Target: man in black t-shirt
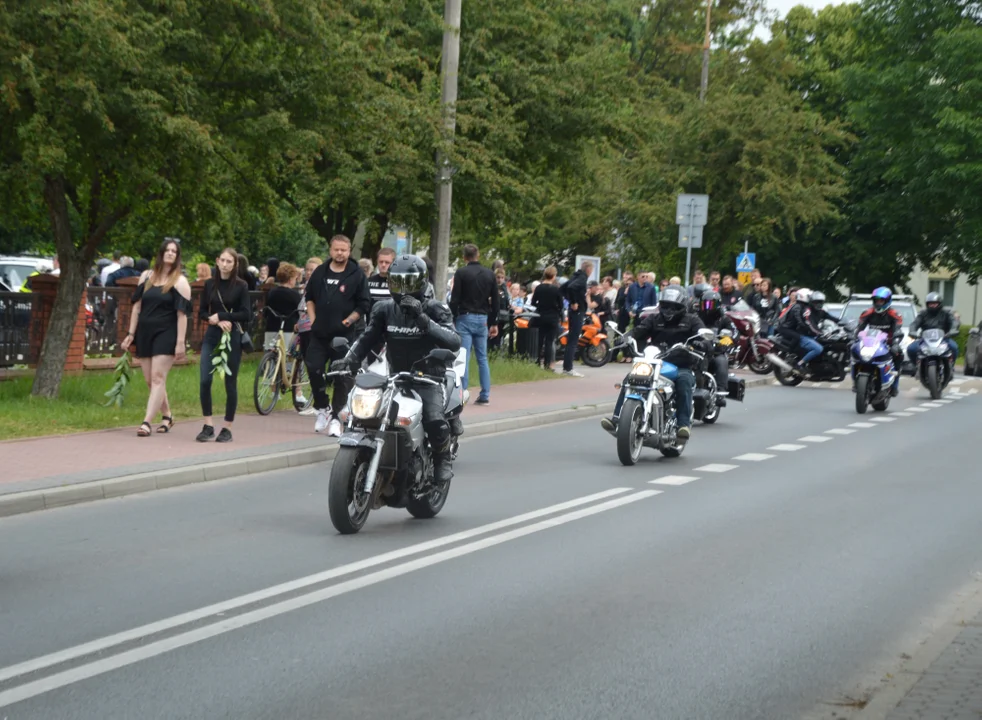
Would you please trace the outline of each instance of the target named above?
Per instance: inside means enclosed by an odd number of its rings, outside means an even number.
[[[336,235],[330,241],[331,261],[316,268],[307,283],[305,295],[307,313],[312,321],[311,335],[305,358],[311,383],[317,415],[315,433],[327,429],[329,435],[339,437],[341,433],[339,414],[346,403],[351,387],[350,378],[340,378],[335,382],[334,395],[330,404],[326,390],[327,380],[325,373],[328,363],[344,356],[331,349],[331,341],[339,336],[352,340],[360,333],[371,308],[371,301],[366,277],[356,262],[350,260],[351,242],[345,235]]]
[[[383,248],[378,251],[376,259],[377,272],[368,278],[368,285],[371,298],[372,306],[380,300],[390,299],[391,295],[388,282],[388,271],[396,255],[395,251],[391,248]]]

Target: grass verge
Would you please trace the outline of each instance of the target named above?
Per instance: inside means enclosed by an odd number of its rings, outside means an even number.
[[[101,405],[107,399],[102,396],[112,385],[112,372],[91,371],[79,376],[66,376],[62,381],[59,398],[51,401],[30,396],[33,377],[22,377],[0,382],[0,440],[34,437],[131,426],[135,428],[142,421],[148,397],[148,390],[139,367],[132,370],[132,381],[121,408],[106,408]],[[199,396],[199,370],[197,364],[176,367],[168,377],[168,396],[177,420],[201,416]],[[496,385],[542,380],[559,377],[519,359],[492,358],[491,363],[492,382]],[[243,362],[238,379],[238,413],[256,414],[253,398],[253,383],[259,359],[257,355]],[[213,411],[217,417],[224,414],[225,398],[224,383],[217,379],[213,384]],[[480,386],[476,362],[472,360],[469,376],[469,387]],[[292,410],[292,404],[288,398],[281,398],[277,409]]]

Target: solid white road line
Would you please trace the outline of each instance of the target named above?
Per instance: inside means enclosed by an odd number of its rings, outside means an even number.
[[[802,437],[798,439],[799,442],[820,443],[831,441],[834,438],[823,436],[808,436]]]
[[[835,435],[848,435],[853,434],[858,431],[853,429],[841,428],[836,428],[825,431],[826,434]]]
[[[0,707],[5,707],[32,697],[142,661],[237,629],[416,571],[538,532],[549,529],[657,495],[659,491],[645,490],[558,516],[413,560],[328,587],[272,604],[216,623],[182,633],[105,658],[96,660],[11,689],[0,693]]]
[[[585,496],[527,513],[396,550],[294,580],[119,633],[17,664],[0,670],[0,682],[122,644],[258,602],[390,562],[516,525],[603,499],[629,492],[634,488],[620,487]]]
[[[699,468],[695,468],[694,471],[699,472],[724,473],[740,467],[736,465],[722,464],[710,464]]]
[[[791,444],[779,444],[766,449],[771,450],[786,452],[792,452],[800,450],[805,448],[805,445]]]
[[[733,459],[739,461],[743,461],[758,462],[774,458],[777,456],[764,453],[748,453],[746,454],[734,457]]]
[[[862,428],[872,428],[877,426],[872,423],[866,422],[857,422],[849,425],[849,427]]]
[[[677,486],[683,485],[699,479],[698,477],[690,476],[672,475],[668,475],[649,481],[649,484],[653,484]]]

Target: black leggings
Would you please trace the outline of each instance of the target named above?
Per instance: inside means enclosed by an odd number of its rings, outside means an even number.
[[[560,323],[559,318],[540,317],[538,321],[539,337],[539,342],[540,346],[538,355],[544,359],[544,365],[547,367],[554,365],[555,359],[556,341],[560,332]]]
[[[209,326],[202,343],[200,367],[200,400],[203,417],[212,417],[212,357],[218,346],[222,332],[217,326]],[[237,380],[241,359],[241,334],[233,327],[231,334],[231,344],[228,360],[228,365],[233,374],[224,376],[226,395],[226,402],[225,421],[229,423],[233,422],[237,406]]]
[[[334,376],[333,381],[333,398],[329,399],[326,388],[328,383],[327,372],[331,361],[342,359],[346,353],[334,350],[330,345],[332,339],[315,337],[311,335],[305,354],[305,363],[307,367],[314,399],[314,408],[318,410],[325,410],[330,407],[336,418],[346,404],[350,390],[353,386],[353,379],[341,376]]]

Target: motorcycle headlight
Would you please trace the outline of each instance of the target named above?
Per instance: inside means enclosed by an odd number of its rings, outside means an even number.
[[[635,363],[630,374],[640,376],[651,376],[653,372],[652,366],[646,363]]]
[[[863,347],[860,351],[860,356],[864,361],[868,361],[872,360],[875,355],[876,348],[871,347]]]
[[[350,406],[353,417],[364,420],[376,418],[381,405],[383,393],[383,389],[369,389],[355,388],[350,397]]]

